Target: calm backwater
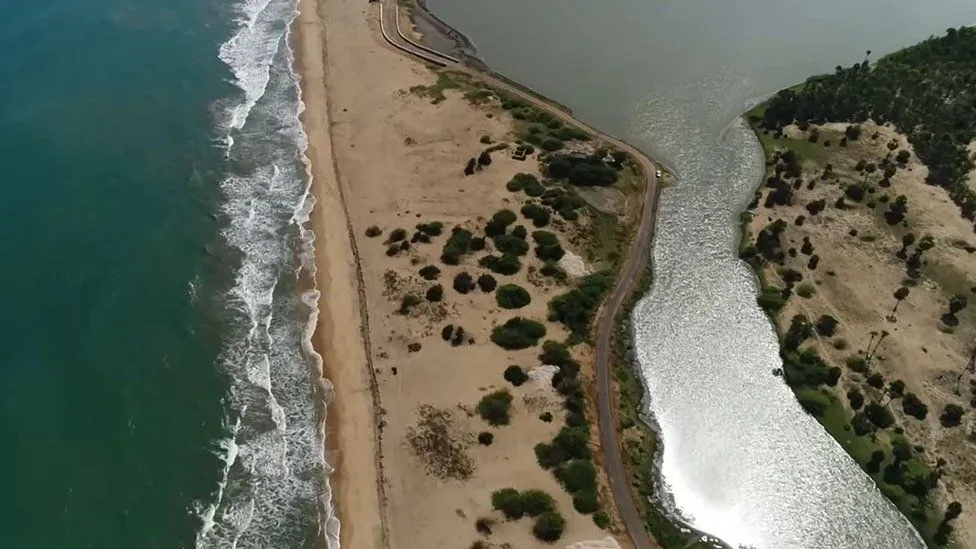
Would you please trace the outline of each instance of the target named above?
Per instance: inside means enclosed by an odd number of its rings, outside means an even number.
[[[489,2],[429,0],[430,9],[473,39],[482,57],[494,68],[570,106],[581,119],[639,145],[674,168],[681,182],[663,193],[654,253],[655,285],[635,310],[640,366],[650,391],[649,407],[662,429],[665,446],[662,471],[676,509],[697,527],[732,544],[765,548],[911,548],[923,546],[912,528],[843,451],[796,402],[788,388],[770,372],[780,365],[776,337],[770,324],[755,303],[756,281],[746,266],[736,259],[737,216],[751,196],[762,171],[762,154],[754,137],[737,119],[750,101],[818,73],[858,61],[871,49],[873,58],[942,32],[948,27],[976,23],[976,1],[942,0],[936,4],[905,0],[825,0],[820,2],[757,0],[612,0],[601,2],[574,0],[496,0]]]

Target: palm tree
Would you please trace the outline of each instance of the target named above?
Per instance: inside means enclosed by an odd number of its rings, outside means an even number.
[[[871,331],[870,333],[871,339],[870,339],[866,349],[865,353],[867,356],[867,360],[870,360],[870,349],[875,337],[878,335],[878,331]]]
[[[890,333],[886,330],[881,330],[879,337],[875,343],[873,351],[869,350],[868,361],[871,360],[883,341]]]
[[[902,286],[895,291],[893,295],[896,300],[896,303],[891,313],[893,316],[896,312],[897,308],[904,299],[908,296],[910,291],[909,288]]]

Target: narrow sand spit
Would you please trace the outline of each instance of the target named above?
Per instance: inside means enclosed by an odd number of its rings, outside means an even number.
[[[493,294],[478,290],[461,295],[450,283],[460,272],[485,273],[472,258],[454,267],[439,262],[441,247],[454,226],[480,231],[494,211],[520,208],[521,201],[504,186],[517,172],[539,173],[535,160],[515,161],[504,151],[497,151],[489,168],[466,178],[461,169],[490,142],[512,141],[515,122],[496,103],[474,106],[455,90],[432,90],[438,75],[391,50],[378,39],[375,6],[362,1],[302,0],[299,24],[300,66],[316,206],[313,212],[321,312],[314,343],[325,359],[325,375],[333,381],[337,400],[329,410],[329,445],[337,456],[334,492],[342,525],[341,540],[345,548],[469,547],[480,538],[486,547],[547,547],[533,536],[531,520],[505,521],[491,509],[490,492],[505,487],[548,491],[567,521],[559,546],[608,536],[587,516],[575,512],[571,498],[552,475],[537,464],[532,447],[550,440],[563,424],[565,412],[558,398],[535,398],[536,383],[511,387],[501,375],[509,365],[536,366],[539,347],[509,352],[489,342],[490,329],[516,315],[545,321],[549,299],[566,288],[539,276],[540,261],[530,254],[519,274],[498,277],[498,284],[516,284],[530,291],[532,303],[516,311],[500,309]],[[492,428],[473,411],[482,395],[507,387],[513,394],[511,425]],[[412,233],[416,224],[443,222],[444,234],[391,255],[385,242],[396,228]],[[410,293],[421,296],[435,283],[443,285],[443,301],[424,302],[402,315],[401,298]],[[463,326],[467,339],[456,347],[440,338],[444,325]],[[422,279],[417,272],[427,264],[442,270],[436,282]],[[549,339],[564,340],[568,334],[562,327],[546,321]],[[487,538],[474,528],[476,519],[487,518],[493,532]],[[479,431],[493,433],[491,445],[478,444]],[[367,229],[375,226],[382,235],[368,238]],[[550,227],[565,244],[568,240],[558,227]]]

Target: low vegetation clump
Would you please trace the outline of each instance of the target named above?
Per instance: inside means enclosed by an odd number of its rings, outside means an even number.
[[[581,339],[585,338],[594,314],[605,292],[610,288],[611,280],[609,273],[602,272],[588,275],[582,279],[578,287],[554,298],[549,302],[550,319],[558,321],[564,325],[572,332],[574,336]]]
[[[436,221],[435,222],[416,224],[416,229],[420,232],[430,237],[435,237],[441,235],[443,231],[443,223]]]
[[[466,294],[476,289],[476,283],[470,274],[466,272],[461,272],[455,276],[452,286],[458,292],[462,294]]]
[[[438,302],[442,300],[443,294],[443,288],[440,284],[436,284],[427,290],[425,297],[426,297],[427,301],[434,302]]]
[[[529,196],[539,196],[544,192],[545,188],[534,175],[526,173],[517,173],[506,185],[506,189],[512,192],[524,191]]]
[[[398,312],[403,315],[409,315],[414,306],[421,304],[422,300],[418,297],[412,294],[406,294],[401,300],[401,304]]]
[[[526,382],[529,378],[524,369],[517,365],[512,365],[507,367],[503,376],[505,380],[509,382],[514,386],[519,386]]]
[[[583,158],[564,155],[557,155],[551,158],[546,167],[548,175],[556,179],[566,179],[570,184],[578,186],[610,186],[618,180],[618,170],[606,164],[599,155],[594,154]]]
[[[462,435],[455,425],[450,411],[435,408],[428,405],[422,405],[418,413],[419,417],[418,423],[407,430],[407,440],[413,453],[423,462],[428,473],[442,479],[468,480],[473,474],[475,469],[473,460],[467,455],[467,448]]]
[[[558,238],[555,234],[548,231],[537,230],[533,232],[532,236],[537,245],[534,251],[537,257],[544,262],[554,262],[558,261],[564,256],[565,252],[560,245]]]
[[[533,222],[533,226],[539,228],[547,226],[550,222],[551,218],[551,214],[547,208],[530,201],[521,208],[522,215]]]
[[[419,274],[422,278],[429,281],[436,280],[439,276],[441,272],[440,269],[432,265],[428,265],[420,269]]]
[[[364,235],[370,238],[374,238],[382,234],[382,230],[377,226],[374,225],[367,228]]]
[[[538,322],[520,317],[514,317],[503,324],[494,328],[491,335],[491,341],[503,348],[509,350],[515,350],[527,348],[538,344],[538,340],[546,335],[546,330],[544,325]]]
[[[507,275],[515,275],[521,268],[521,263],[516,255],[509,254],[503,254],[501,257],[493,255],[488,255],[479,259],[478,265],[489,269],[496,274]]]
[[[508,425],[510,422],[510,411],[513,398],[510,392],[506,390],[499,390],[484,396],[479,402],[477,406],[477,411],[482,418],[492,426]]]
[[[523,256],[529,251],[529,245],[523,238],[519,238],[515,235],[501,234],[493,237],[493,241],[496,248],[500,253],[516,256]]]
[[[491,432],[486,431],[479,433],[478,438],[479,443],[485,446],[488,446],[492,444],[494,436]]]
[[[497,285],[495,278],[488,274],[481,274],[477,280],[477,284],[481,291],[487,293],[494,291]]]
[[[538,540],[548,543],[554,543],[560,539],[563,533],[565,526],[565,520],[556,510],[539,515],[533,528],[533,533]]]
[[[497,288],[496,295],[496,300],[499,306],[506,309],[514,309],[521,308],[531,303],[531,297],[529,292],[520,286],[513,284],[506,284]]]
[[[519,491],[512,488],[504,488],[494,491],[491,495],[492,507],[496,510],[502,512],[505,517],[510,520],[516,520],[522,518],[525,514],[525,503]]]
[[[472,236],[471,232],[465,229],[455,227],[452,231],[451,235],[445,243],[442,250],[441,261],[448,265],[458,265],[465,254],[469,253],[471,244]]]
[[[505,234],[509,225],[511,225],[517,221],[517,217],[515,213],[510,210],[504,209],[495,213],[486,225],[485,228],[485,234],[489,237],[493,237]]]

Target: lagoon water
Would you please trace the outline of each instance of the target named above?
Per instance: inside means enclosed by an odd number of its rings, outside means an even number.
[[[756,282],[747,267],[736,259],[737,219],[762,175],[762,155],[754,136],[739,123],[738,116],[751,101],[815,74],[863,59],[869,49],[873,58],[959,25],[976,23],[976,4],[968,0],[944,0],[935,4],[904,0],[826,0],[821,2],[757,0],[616,0],[596,3],[582,0],[495,0],[491,2],[428,0],[429,8],[471,38],[481,55],[492,67],[570,106],[581,119],[636,143],[674,169],[681,181],[662,195],[654,254],[655,284],[634,311],[639,364],[650,393],[649,408],[662,430],[664,442],[662,473],[674,509],[695,526],[733,545],[768,549],[910,549],[924,546],[912,528],[847,455],[800,406],[772,370],[780,365],[775,333],[755,302]]]

